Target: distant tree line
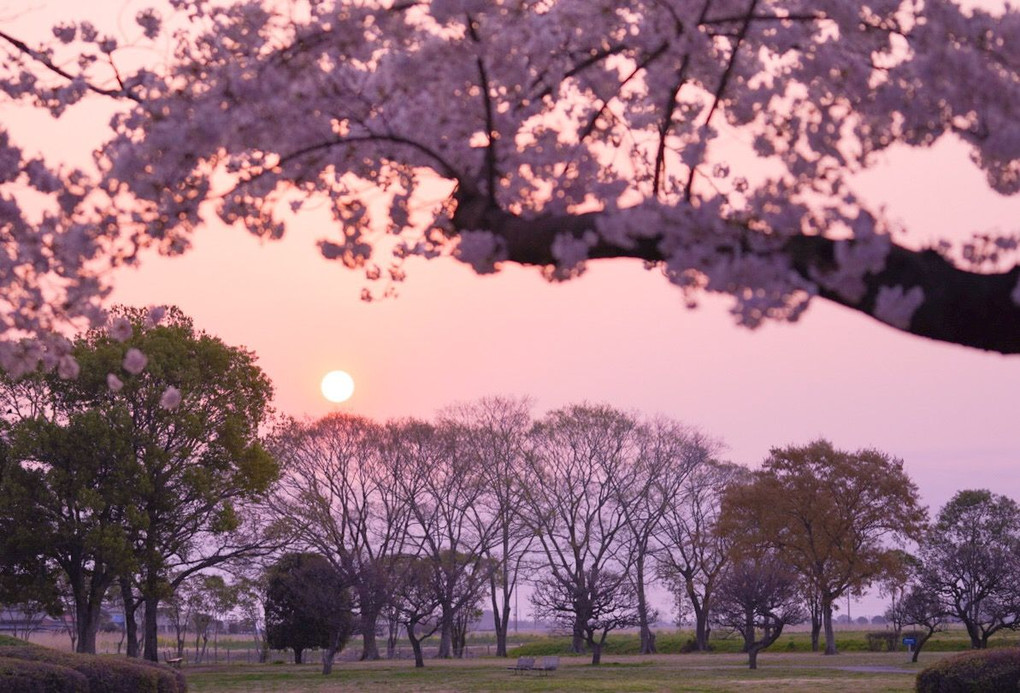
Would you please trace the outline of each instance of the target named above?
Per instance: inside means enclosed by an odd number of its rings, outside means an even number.
[[[753,471],[721,460],[722,444],[673,419],[643,417],[603,404],[577,403],[534,417],[528,399],[493,397],[447,408],[432,418],[379,421],[340,412],[315,420],[267,419],[272,386],[248,353],[199,332],[176,310],[163,317],[121,308],[111,329],[87,332],[73,343],[79,374],[51,371],[0,381],[0,603],[66,615],[77,651],[94,652],[102,607],[114,602],[123,613],[127,655],[158,659],[157,617],[166,617],[175,632],[178,656],[190,629],[199,659],[217,622],[229,612],[246,619],[262,647],[322,648],[326,671],[349,637],[360,636],[363,659],[394,655],[399,638],[408,638],[418,666],[424,666],[423,639],[438,634],[438,657],[462,657],[469,625],[486,605],[494,616],[497,654],[506,657],[512,610],[526,584],[533,612],[571,637],[573,650],[599,662],[609,632],[638,628],[642,653],[656,652],[654,625],[660,616],[647,595],[654,582],[669,588],[678,614],[694,622],[693,650],[707,650],[713,627],[742,635],[750,663],[792,623],[810,621],[814,648],[835,653],[833,614],[840,600],[880,586],[893,600],[887,617],[896,631],[911,626],[919,647],[950,620],[964,624],[974,647],[984,647],[995,632],[1020,627],[1020,511],[1014,501],[987,491],[961,491],[930,523],[901,461],[875,449],[844,451],[823,440],[776,449]]]

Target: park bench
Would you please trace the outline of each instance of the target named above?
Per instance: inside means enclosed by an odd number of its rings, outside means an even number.
[[[519,657],[515,666],[508,667],[506,668],[516,674],[532,670],[535,664],[535,657],[526,657],[522,656]]]
[[[177,668],[181,668],[183,658],[178,656],[173,656],[169,650],[164,650],[164,662],[168,665]]]
[[[559,656],[543,656],[540,662],[534,666],[534,670],[542,673],[547,674],[558,669],[559,660]]]

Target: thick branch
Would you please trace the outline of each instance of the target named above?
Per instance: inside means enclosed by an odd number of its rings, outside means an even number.
[[[924,296],[923,302],[913,315],[907,333],[940,341],[1006,354],[1020,353],[1020,306],[1013,299],[1020,277],[1020,265],[1004,273],[986,274],[961,270],[933,250],[914,250],[893,244],[882,271],[864,276],[866,291],[860,300],[852,300],[818,285],[818,296],[878,319],[875,311],[877,295],[882,288],[902,287],[904,291],[920,286]],[[577,239],[596,229],[597,213],[524,219],[499,210],[485,209],[479,216],[468,214],[462,200],[453,222],[461,229],[487,229],[503,240],[506,260],[525,265],[550,266],[557,264],[551,249],[556,237],[564,233]],[[815,286],[815,278],[836,268],[835,241],[824,237],[800,235],[791,237],[779,251],[797,275]],[[601,238],[588,252],[591,259],[632,258],[650,262],[667,261],[659,247],[663,235],[659,233],[635,240],[626,248]]]

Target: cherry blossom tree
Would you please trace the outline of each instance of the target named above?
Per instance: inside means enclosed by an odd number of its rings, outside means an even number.
[[[309,202],[325,201],[336,222],[336,233],[319,241],[322,253],[383,283],[366,296],[388,293],[403,278],[405,258],[453,255],[484,274],[511,262],[539,266],[551,280],[576,277],[591,259],[634,258],[660,270],[693,304],[702,290],[730,294],[737,322],[753,327],[768,319],[797,320],[814,296],[834,302],[916,335],[1006,353],[1020,352],[1020,268],[1014,264],[1019,235],[981,230],[962,246],[918,247],[897,236],[897,223],[860,198],[855,177],[898,148],[929,148],[947,137],[963,144],[993,190],[1008,196],[1020,191],[1020,57],[1009,48],[1020,41],[1020,10],[1002,3],[958,4],[950,0],[628,0],[358,0],[169,0],[138,13],[132,47],[151,41],[157,49],[148,63],[121,38],[102,34],[88,21],[66,21],[55,27],[50,44],[33,45],[0,28],[0,94],[62,117],[82,99],[109,99],[119,106],[91,167],[77,169],[27,153],[0,128],[0,221],[4,229],[0,297],[5,305],[0,365],[17,373],[42,361],[55,368],[68,351],[58,329],[69,321],[100,322],[107,267],[136,260],[139,247],[184,252],[193,231],[214,215],[268,239],[282,236]]]

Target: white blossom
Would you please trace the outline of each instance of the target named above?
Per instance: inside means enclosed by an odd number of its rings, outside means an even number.
[[[77,377],[80,371],[80,366],[74,357],[68,354],[66,354],[59,359],[58,370],[58,375],[64,379],[72,379]]]
[[[146,8],[137,13],[135,19],[136,23],[141,27],[146,38],[153,39],[157,37],[160,31],[162,21],[158,12],[153,8]]]
[[[129,373],[137,375],[143,371],[147,363],[147,358],[138,348],[130,348],[127,352],[123,361],[123,369]]]
[[[168,386],[162,394],[160,400],[160,407],[166,410],[171,410],[175,409],[179,406],[182,397],[179,389],[173,386]]]
[[[133,327],[129,319],[122,317],[118,317],[112,321],[108,329],[109,336],[116,341],[123,342],[130,338],[133,333]]]
[[[717,17],[742,16],[740,3],[671,2],[431,0],[392,12],[390,3],[311,0],[294,12],[290,3],[170,0],[167,21],[152,8],[138,10],[133,19],[149,41],[173,26],[170,50],[126,56],[90,22],[65,20],[53,28],[48,45],[0,41],[0,94],[60,117],[82,99],[112,95],[120,106],[93,163],[84,171],[29,157],[0,129],[0,295],[9,302],[0,331],[0,367],[60,366],[49,340],[69,326],[100,326],[109,268],[122,260],[124,247],[156,246],[170,253],[187,251],[190,235],[214,213],[269,240],[308,222],[305,209],[329,210],[337,232],[318,244],[323,255],[356,269],[389,264],[378,252],[391,251],[393,261],[455,254],[480,272],[490,272],[527,242],[527,221],[542,218],[541,254],[555,259],[546,276],[562,280],[580,274],[594,246],[625,256],[647,248],[690,303],[700,290],[728,293],[740,323],[795,319],[819,286],[854,304],[866,295],[864,279],[882,267],[891,245],[886,218],[852,195],[858,176],[896,147],[931,147],[949,132],[963,141],[991,188],[1010,195],[1020,190],[1020,62],[1008,48],[1020,42],[1020,9],[941,0],[918,3],[852,0],[760,4],[746,24],[734,62],[734,28]],[[791,256],[795,236],[820,236],[837,242],[832,269]],[[963,250],[968,257],[999,262],[1016,245],[999,233]],[[881,307],[900,323],[913,291],[900,290],[900,301],[887,291]],[[583,213],[600,235],[571,233]],[[573,217],[550,242],[556,216]],[[10,345],[26,336],[37,341],[38,350]],[[513,243],[499,237],[511,227]]]
[[[502,241],[491,232],[481,231],[464,231],[459,234],[459,240],[456,251],[456,258],[470,265],[480,274],[488,274],[496,271],[498,262],[505,258],[505,248]]]
[[[151,328],[160,324],[168,311],[165,306],[153,306],[149,308],[146,318],[146,326]]]

